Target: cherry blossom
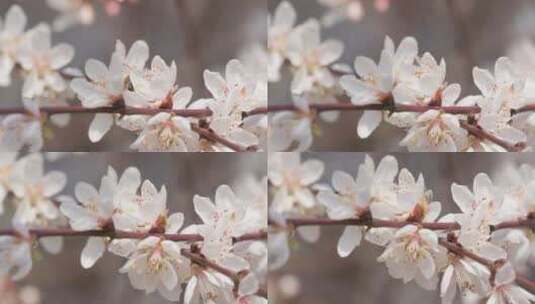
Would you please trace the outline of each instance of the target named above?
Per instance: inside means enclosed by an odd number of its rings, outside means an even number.
[[[147,293],[151,293],[158,290],[161,295],[169,301],[178,301],[181,295],[182,289],[181,285],[189,274],[190,270],[189,261],[181,256],[181,249],[186,246],[179,243],[170,241],[163,241],[157,237],[151,236],[139,242],[136,246],[133,252],[128,255],[128,260],[119,272],[128,274],[130,280],[134,288],[143,290]],[[175,234],[183,223],[178,222]]]
[[[28,113],[29,114],[12,114],[3,118],[0,123],[0,150],[13,152],[21,150],[22,148],[26,146],[33,152],[40,150],[43,145],[41,117],[39,110],[38,102],[30,100],[24,100],[24,106]]]
[[[514,304],[527,303],[535,301],[535,296],[514,284],[515,277],[515,273],[512,264],[504,264],[496,273],[494,281],[494,285],[490,293],[490,295],[486,303],[489,304],[496,304],[507,303]]]
[[[335,77],[327,67],[340,58],[343,52],[343,44],[335,40],[328,40],[321,43],[320,32],[320,24],[315,20],[311,20],[297,27],[293,33],[289,38],[288,44],[287,57],[296,70],[292,83],[292,94],[301,94],[309,90],[315,85],[328,88],[333,87],[336,83]]]
[[[11,279],[16,281],[21,279],[27,275],[31,271],[33,263],[32,264],[31,249],[31,243],[26,240],[15,237],[7,236],[0,236],[0,275],[5,277],[9,275]]]
[[[438,242],[438,236],[432,231],[424,229],[420,229],[413,225],[409,225],[395,232],[394,237],[378,260],[380,262],[385,262],[391,276],[401,279],[406,283],[414,279],[419,285],[425,288],[432,289],[436,283],[436,275],[437,267],[434,256],[440,253]]]
[[[79,203],[69,200],[62,202],[60,209],[63,214],[69,219],[71,227],[75,230],[79,231],[90,230],[100,230],[110,225],[114,211],[113,199],[118,180],[117,174],[113,168],[109,167],[106,175],[102,177],[101,183],[98,190],[88,183],[81,182],[76,185],[75,191],[75,195]],[[98,237],[89,237],[81,255],[81,263],[84,268],[91,268],[103,254],[106,248],[107,239]]]
[[[59,72],[60,69],[65,67],[74,58],[74,48],[68,44],[60,44],[54,47],[51,44],[51,31],[48,25],[43,24],[33,29],[28,33],[29,37],[24,42],[21,46],[17,55],[17,60],[24,70],[29,73],[25,81],[23,89],[23,96],[27,98],[32,98],[42,95],[46,90],[50,90],[54,92],[63,92],[67,87],[67,83]]]
[[[280,77],[280,70],[287,56],[289,39],[296,23],[297,15],[294,7],[287,1],[282,1],[277,7],[273,16],[268,16],[268,49],[269,53],[268,72],[268,79],[271,81],[279,81]]]
[[[62,172],[56,171],[52,171],[45,174],[44,169],[44,161],[42,155],[38,154],[31,154],[21,160],[14,166],[11,178],[11,189],[17,199],[17,209],[13,221],[29,226],[38,224],[42,225],[59,218],[60,214],[59,208],[52,202],[52,197],[62,191],[66,183],[66,175]]]
[[[18,51],[26,38],[24,30],[27,22],[27,18],[24,12],[20,6],[14,5],[7,11],[4,22],[0,22],[0,86],[9,86],[11,83],[11,74],[16,64]]]

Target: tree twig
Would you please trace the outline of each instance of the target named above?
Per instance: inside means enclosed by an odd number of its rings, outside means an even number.
[[[461,121],[461,127],[468,131],[472,135],[478,138],[487,140],[496,144],[504,148],[509,152],[518,152],[523,151],[526,147],[526,142],[521,142],[514,144],[504,140],[486,131],[480,127],[476,125],[471,124],[465,121]]]
[[[200,135],[204,138],[223,145],[229,148],[233,151],[238,152],[243,152],[256,151],[257,147],[255,146],[245,147],[239,144],[233,142],[217,134],[211,130],[207,128],[203,128],[196,124],[191,125],[192,130]]]
[[[153,232],[131,232],[115,230],[113,228],[100,230],[76,231],[69,228],[47,228],[45,229],[29,229],[29,235],[36,238],[55,237],[107,237],[113,239],[143,239],[150,236],[154,236],[168,240],[174,241],[195,242],[203,241],[203,237],[198,234],[169,234]],[[244,241],[257,240],[263,240],[267,239],[267,232],[263,231],[245,234],[233,239],[235,243]],[[2,229],[0,232],[0,236],[11,236],[20,237],[21,233],[14,229]]]
[[[444,238],[439,238],[439,244],[444,247],[450,252],[456,255],[461,257],[465,257],[481,264],[488,268],[492,272],[490,273],[495,273],[503,263],[503,261],[493,261],[486,258],[480,256],[472,252],[467,250],[457,243],[451,242]],[[515,280],[518,285],[533,293],[535,292],[535,282],[519,274],[516,274],[516,278]]]
[[[458,230],[461,228],[459,224],[455,222],[430,222],[398,221],[371,219],[366,217],[361,219],[355,219],[335,220],[324,218],[289,218],[286,220],[286,224],[294,227],[305,226],[365,226],[379,228],[401,228],[408,225],[414,225],[431,230],[444,230],[449,231]],[[535,228],[535,219],[529,218],[510,221],[491,226],[491,230],[495,231],[496,230],[514,228]],[[274,223],[269,223],[273,225],[278,225]]]

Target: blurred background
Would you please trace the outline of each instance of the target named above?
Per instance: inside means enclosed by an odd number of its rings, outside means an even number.
[[[76,183],[82,181],[87,182],[98,187],[102,176],[106,173],[108,166],[112,166],[120,175],[127,167],[134,166],[140,170],[143,179],[149,179],[159,189],[162,185],[166,186],[168,195],[167,206],[171,213],[181,211],[185,216],[185,225],[200,223],[200,219],[195,215],[193,207],[193,197],[196,193],[213,199],[217,186],[228,183],[239,194],[240,182],[249,177],[259,179],[266,175],[265,156],[260,153],[243,153],[238,157],[234,154],[224,153],[218,154],[174,153],[91,153],[80,155],[65,154],[55,161],[46,163],[46,171],[57,170],[65,172],[68,178],[68,183],[62,194],[73,195]],[[122,303],[139,304],[149,304],[170,303],[157,293],[147,295],[133,288],[127,276],[117,272],[126,260],[122,258],[108,253],[91,269],[83,270],[79,262],[81,252],[87,238],[70,238],[64,240],[64,250],[56,256],[41,252],[35,256],[33,268],[29,276],[22,280],[17,286],[32,285],[40,289],[43,304],[69,303],[92,304]],[[0,229],[11,226],[10,213],[0,217]],[[4,303],[2,292],[2,284],[0,284],[0,303]],[[55,158],[61,155],[48,155]],[[7,202],[6,207],[12,205]]]
[[[101,1],[94,0],[95,19],[93,24],[86,26],[78,25],[52,35],[53,44],[64,42],[73,45],[76,50],[75,58],[70,66],[82,69],[89,58],[98,59],[108,64],[115,45],[115,41],[119,39],[129,46],[138,39],[146,40],[150,48],[151,56],[160,55],[169,64],[173,59],[178,65],[178,86],[192,86],[194,92],[194,99],[209,97],[209,93],[205,90],[202,75],[203,70],[224,71],[225,64],[230,60],[241,56],[245,48],[255,44],[266,45],[266,23],[267,17],[266,0],[228,0],[222,1],[200,0],[172,0],[150,1],[137,0],[135,4],[126,3],[121,6],[121,10],[116,16],[109,16],[105,11]],[[43,150],[48,151],[126,151],[136,137],[133,133],[116,127],[99,143],[91,144],[86,133],[93,115],[83,115],[77,114],[66,128],[61,129],[53,127],[53,138],[47,142]],[[47,1],[13,0],[2,0],[0,4],[0,15],[3,17],[11,5],[20,4],[28,16],[28,28],[43,22],[51,24],[60,13],[47,6]],[[21,89],[22,85],[20,81],[8,88],[0,88],[1,102],[3,106],[21,105]]]
[[[441,0],[437,1],[419,0],[390,1],[389,10],[382,12],[375,10],[373,0],[360,0],[364,9],[364,15],[359,22],[346,21],[322,30],[322,40],[335,39],[342,41],[346,46],[340,62],[352,65],[355,57],[360,55],[369,57],[377,61],[383,46],[385,35],[391,36],[397,46],[403,37],[414,36],[419,43],[420,55],[428,51],[437,59],[444,58],[447,65],[447,83],[461,83],[463,97],[478,92],[472,81],[472,68],[476,66],[493,69],[495,60],[502,56],[510,55],[525,65],[532,67],[535,63],[535,47],[529,43],[535,39],[535,0]],[[310,150],[323,151],[406,151],[397,144],[404,136],[404,131],[384,123],[366,140],[359,139],[355,131],[359,115],[357,111],[343,114],[337,122],[331,124],[320,121],[321,135],[316,137]],[[316,0],[288,0],[296,7],[299,24],[310,18],[320,19],[328,10]],[[290,90],[291,76],[287,71],[282,81],[270,85],[269,91],[271,104],[291,102]],[[282,0],[268,0],[270,15]]]
[[[335,249],[344,227],[322,227],[319,242],[311,244],[305,242],[297,236],[290,244],[291,256],[286,266],[271,273],[269,282],[270,303],[279,304],[317,304],[330,303],[359,304],[403,304],[422,303],[437,304],[441,303],[439,291],[426,291],[413,282],[405,284],[389,275],[384,263],[378,263],[377,259],[384,249],[363,240],[360,246],[347,258],[340,258]],[[399,163],[399,168],[408,168],[413,175],[423,174],[427,189],[433,190],[433,199],[442,202],[442,215],[459,210],[451,198],[450,185],[455,182],[472,188],[473,179],[479,172],[486,172],[495,181],[506,166],[510,165],[533,164],[535,160],[535,155],[530,154],[494,153],[489,154],[441,153],[394,153]],[[325,153],[302,153],[302,159],[319,159],[325,163],[325,171],[320,183],[330,183],[333,171],[340,170],[356,177],[358,166],[364,161],[365,153]],[[370,155],[377,165],[386,154],[374,153]],[[535,281],[535,267],[530,267],[531,272],[524,275]]]

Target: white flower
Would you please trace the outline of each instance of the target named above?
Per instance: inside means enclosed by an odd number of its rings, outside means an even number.
[[[115,211],[113,215],[113,222],[116,229],[128,231],[147,232],[151,230],[161,231],[165,227],[168,210],[166,205],[167,195],[165,186],[163,186],[159,192],[149,180],[144,181],[142,185],[138,169],[132,168],[128,168],[123,174],[118,183],[117,190],[114,197],[114,201]]]
[[[247,205],[247,210],[244,216],[244,224],[248,227],[244,227],[245,231],[253,232],[267,229],[268,221],[268,182],[267,177],[259,179],[251,175],[246,175],[238,180],[236,184],[233,188],[237,197],[239,198],[239,201],[243,202]]]
[[[535,212],[535,168],[528,164],[523,164],[519,167],[509,165],[508,163],[505,168],[501,168],[497,177],[500,178],[499,185],[504,191],[504,204],[508,204],[508,208],[514,210],[510,211],[511,219],[518,218],[525,216],[532,212]]]
[[[449,264],[444,271],[440,287],[441,287],[441,293],[442,303],[447,304],[451,304],[455,298],[458,288],[461,294],[465,294],[468,292],[479,294],[483,293],[485,285],[485,272],[481,270],[481,266],[474,262],[465,258],[461,258],[452,254],[449,257]]]
[[[510,124],[512,118],[510,100],[508,89],[501,89],[495,95],[479,99],[478,102],[478,106],[481,107],[481,112],[477,121],[479,126],[485,130],[501,139],[514,144],[519,143],[525,143],[527,139],[526,135],[523,131],[516,128]]]
[[[144,128],[137,139],[130,147],[141,152],[188,152],[198,150],[199,140],[198,134],[191,130],[191,124],[189,120],[183,117],[175,116],[169,113],[160,113],[149,119]]]
[[[50,90],[54,92],[62,92],[67,89],[67,83],[58,71],[69,63],[74,58],[74,48],[67,44],[60,44],[54,47],[51,46],[51,35],[50,28],[46,25],[40,25],[28,33],[29,37],[22,45],[17,55],[17,60],[24,70],[28,72],[23,88],[23,96],[27,98],[32,98],[40,96],[44,94],[46,90]]]
[[[307,160],[301,163],[301,158],[299,153],[276,153],[269,156],[268,171],[268,176],[271,183],[276,190],[271,207],[276,213],[284,213],[292,211],[299,212],[300,209],[308,209],[316,206],[316,199],[310,187],[319,180],[323,173],[324,167],[323,163],[318,160]]]
[[[317,20],[310,20],[296,28],[294,32],[290,36],[288,44],[287,56],[291,63],[296,69],[291,86],[291,90],[293,94],[301,94],[311,90],[315,84],[322,87],[331,88],[336,84],[336,79],[328,67],[341,57],[344,47],[341,42],[334,40],[329,40],[321,43],[320,32],[320,26]]]
[[[15,237],[9,236],[0,236],[0,277],[8,276],[13,280],[17,281],[28,275],[32,268],[31,244],[29,241]]]
[[[390,211],[392,206],[397,204],[397,194],[395,191],[395,187],[394,180],[398,173],[398,161],[392,156],[387,156],[382,159],[376,168],[373,159],[368,155],[366,155],[364,163],[359,168],[359,175],[363,175],[363,179],[367,179],[370,186],[369,190],[370,210],[373,218],[381,219],[388,218],[393,215]],[[389,212],[384,213],[385,210]]]
[[[259,284],[257,278],[253,274],[249,273],[249,274],[242,278],[238,290],[238,297],[236,300],[237,303],[244,304],[266,304],[268,303],[267,299],[256,295],[259,289]]]
[[[184,292],[184,304],[205,304],[232,303],[232,298],[229,294],[232,290],[233,285],[229,278],[219,273],[207,270],[197,266],[198,265],[192,265],[192,271],[193,275],[188,282]]]
[[[55,10],[59,11],[62,14],[56,18],[53,23],[53,27],[55,31],[63,31],[72,26],[78,24],[88,25],[93,23],[95,18],[95,11],[92,3],[87,2],[82,0],[47,0],[48,5]]]
[[[91,59],[86,62],[85,69],[86,74],[89,79],[83,78],[76,78],[71,81],[70,87],[77,95],[84,107],[91,108],[110,106],[121,100],[125,84],[123,73],[123,64],[122,60],[118,54],[114,53],[111,58],[110,68],[106,67],[103,63],[97,60]],[[109,130],[113,123],[113,114],[101,113],[96,115],[91,124],[88,131],[89,137],[92,142],[98,142]]]
[[[460,86],[457,84],[453,84],[454,88],[450,88],[451,91],[445,93],[441,91],[445,89],[446,65],[444,59],[440,60],[440,65],[430,53],[426,53],[420,57],[416,57],[416,64],[407,60],[400,65],[398,84],[393,92],[393,96],[396,103],[407,104],[420,104],[427,105],[441,100],[440,97],[453,98],[453,100],[448,100],[447,103],[453,103],[458,97],[457,90],[460,95]],[[452,97],[456,95],[456,99]]]
[[[182,291],[182,285],[190,274],[190,261],[181,255],[181,250],[188,246],[181,243],[164,240],[154,236],[151,236],[139,242],[133,251],[128,256],[128,260],[125,264],[119,271],[121,273],[127,273],[131,283],[134,288],[150,293],[158,290],[161,295],[170,301],[179,301]],[[182,225],[181,222],[177,224],[178,229],[166,232],[175,234]]]
[[[238,237],[247,232],[248,224],[244,223],[245,217],[247,210],[247,205],[238,198],[229,186],[222,185],[217,188],[214,203],[208,198],[196,195],[193,200],[196,213],[202,220],[204,224],[194,226],[196,232],[203,236],[204,241],[201,247],[201,253],[210,260],[218,263],[236,272],[244,270],[249,268],[249,263],[243,258],[237,255],[233,251],[233,237]]]
[[[204,72],[204,82],[206,87],[216,101],[224,101],[231,95],[237,93],[241,102],[242,103],[236,105],[236,110],[245,111],[252,109],[256,106],[256,102],[254,94],[257,85],[257,81],[249,74],[244,66],[239,60],[233,59],[226,64],[224,77],[219,73],[206,70]]]
[[[12,173],[18,154],[16,153],[8,153],[4,152],[0,154],[0,215],[4,213],[4,202],[8,194],[11,190],[11,177]]]
[[[269,258],[268,256],[269,266],[269,270],[274,270],[282,268],[288,261],[290,256],[290,251],[288,241],[288,232],[284,230],[279,231],[269,232],[268,243],[268,250]]]
[[[413,225],[409,225],[400,229],[396,232],[394,237],[383,253],[378,259],[379,262],[385,262],[391,276],[395,278],[402,279],[404,283],[414,280],[421,286],[428,289],[433,289],[436,281],[437,266],[433,257],[439,253],[438,237],[435,232],[425,229],[420,229]]]
[[[26,114],[11,114],[3,118],[0,124],[0,150],[5,151],[20,151],[24,146],[28,146],[29,150],[33,152],[40,150],[43,145],[43,141],[41,119],[38,102],[33,100],[24,100],[23,102],[25,109],[29,112]]]
[[[474,178],[473,193],[465,186],[461,186],[454,183],[451,187],[452,195],[454,201],[463,213],[452,215],[461,226],[458,241],[468,249],[477,253],[485,257],[493,260],[506,258],[506,252],[500,247],[489,242],[491,230],[490,225],[497,224],[508,218],[507,206],[503,202],[503,193],[495,187],[489,177],[485,173],[480,173]]]
[[[214,98],[208,102],[208,106],[213,112],[210,122],[210,128],[216,133],[234,142],[247,147],[257,145],[259,141],[256,135],[249,131],[243,129],[243,113],[251,110],[258,106],[265,104],[263,92],[257,89],[258,84],[256,80],[247,73],[243,65],[237,60],[232,60],[227,63],[225,73],[225,78],[220,74],[206,70],[204,73],[204,81],[207,88]]]
[[[274,151],[284,151],[293,148],[294,151],[305,151],[312,145],[313,137],[312,131],[315,114],[310,110],[307,99],[298,97],[294,99],[294,105],[300,110],[296,111],[286,111],[273,115],[270,124],[270,148]],[[296,143],[295,149],[291,146]]]
[[[397,204],[392,210],[382,210],[382,215],[379,215],[378,209],[375,209],[376,213],[376,216],[389,216],[393,219],[404,221],[429,222],[434,222],[440,214],[441,210],[441,203],[437,201],[431,201],[433,194],[431,190],[426,190],[424,178],[422,174],[419,175],[417,181],[410,172],[410,171],[404,168],[400,172],[398,178],[398,184],[396,188],[397,196]],[[385,208],[392,207],[392,205],[386,205]]]
[[[268,46],[269,58],[267,67],[269,81],[275,82],[280,80],[280,70],[286,58],[287,54],[289,36],[294,29],[297,17],[294,7],[287,1],[283,1],[277,6],[273,17],[268,16]]]
[[[176,99],[180,97],[177,93],[175,84],[177,77],[177,68],[174,60],[169,67],[159,55],[153,58],[150,69],[145,71],[139,70],[135,70],[130,74],[130,78],[134,91],[124,91],[125,104],[128,106],[143,108],[158,108],[169,107],[173,105]]]
[[[118,56],[120,62],[123,62],[123,75],[124,79],[128,78],[132,73],[136,72],[143,71],[147,62],[149,58],[149,46],[145,41],[141,40],[136,41],[127,52],[125,46],[122,42],[118,40],[115,47],[114,55]]]
[[[25,226],[30,227],[37,225],[41,227],[46,225],[51,221],[58,219],[60,215],[59,210],[52,198],[57,194],[62,191],[66,183],[66,177],[64,173],[57,171],[51,171],[45,175],[43,165],[44,160],[41,154],[31,154],[18,161],[13,170],[11,188],[17,200],[17,209],[13,219],[14,223],[19,223]]]
[[[415,118],[416,122],[409,130],[407,135],[400,143],[401,146],[407,146],[408,150],[412,152],[426,151],[435,152],[456,152],[461,150],[468,145],[468,132],[460,126],[459,115],[444,113],[439,110],[429,110]],[[441,92],[441,102],[443,106],[453,106],[460,94],[460,86],[455,84],[449,86]]]
[[[63,214],[68,218],[72,229],[77,231],[94,230],[100,230],[110,226],[112,222],[112,217],[114,210],[113,199],[117,187],[118,179],[117,174],[110,166],[106,175],[102,177],[100,186],[98,191],[91,185],[80,181],[75,188],[75,195],[80,204],[70,200],[62,202],[60,209]],[[81,255],[81,265],[85,268],[91,268],[103,254],[106,248],[107,240],[101,237],[89,237]]]
[[[493,286],[486,304],[525,304],[535,301],[535,296],[522,288],[515,285],[516,275],[513,266],[509,263],[505,263],[497,272],[494,279]]]
[[[11,74],[16,64],[16,57],[21,44],[25,40],[25,35],[24,31],[27,23],[27,18],[21,7],[17,5],[12,5],[6,14],[4,22],[0,21],[0,86],[9,86],[11,83]]]
[[[340,85],[348,94],[351,98],[351,102],[356,105],[371,104],[381,104],[387,101],[391,95],[395,85],[399,79],[402,68],[408,64],[412,64],[418,52],[418,48],[416,40],[412,37],[408,37],[402,40],[397,50],[396,50],[392,41],[389,37],[386,37],[384,46],[379,63],[377,64],[369,58],[360,56],[355,59],[354,67],[357,74],[360,78],[358,79],[353,75],[345,75],[340,78]],[[382,120],[383,114],[381,111],[364,111],[357,127],[357,132],[360,138],[367,138],[378,127]]]
[[[510,111],[530,103],[535,96],[535,92],[532,80],[523,76],[516,66],[507,57],[502,57],[497,60],[495,66],[495,74],[493,75],[488,71],[476,67],[473,71],[474,82],[481,92],[483,96],[478,103],[482,110],[477,122],[481,127],[502,139],[514,143],[526,141],[526,135],[520,130],[510,125],[512,116]]]
[[[360,167],[356,180],[347,173],[340,171],[334,171],[332,178],[332,185],[334,190],[328,190],[320,191],[317,197],[318,201],[326,206],[329,219],[338,220],[356,218],[367,215],[370,202],[370,191],[372,179],[368,174],[369,172],[363,163]],[[341,257],[346,257],[359,245],[366,228],[365,226],[347,226],[339,240],[337,249],[338,253]]]

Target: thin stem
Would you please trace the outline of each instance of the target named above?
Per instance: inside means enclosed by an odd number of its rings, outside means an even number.
[[[423,222],[403,221],[395,221],[372,219],[367,218],[357,219],[334,220],[323,218],[290,218],[286,220],[287,225],[295,227],[304,226],[365,226],[377,228],[401,228],[408,225],[414,225],[431,230],[442,230],[451,231],[460,229],[460,225],[455,222],[431,222],[427,223]],[[510,221],[491,226],[491,230],[507,229],[512,228],[535,228],[535,219],[529,218]],[[276,224],[270,223],[271,224],[276,226]]]
[[[80,231],[76,231],[69,228],[49,228],[45,229],[33,229],[29,230],[29,234],[35,238],[54,237],[62,236],[63,237],[108,237],[112,239],[143,239],[152,236],[160,237],[161,238],[172,241],[197,242],[203,241],[203,237],[198,234],[170,234],[151,232],[133,232],[121,231],[110,229],[96,230]],[[245,234],[232,240],[236,243],[244,241],[257,240],[263,240],[267,239],[267,232],[263,231]],[[0,236],[20,236],[20,234],[17,230],[11,229],[0,230]]]
[[[211,141],[219,143],[229,148],[233,151],[237,152],[241,152],[256,151],[257,147],[255,146],[245,147],[239,144],[237,144],[217,134],[211,130],[206,128],[203,128],[196,124],[191,125],[192,130],[202,136],[202,137]]]
[[[477,106],[443,106],[423,105],[393,104],[389,102],[357,105],[350,103],[337,102],[339,103],[313,103],[309,104],[309,108],[318,112],[329,111],[379,111],[402,112],[411,112],[422,113],[431,110],[436,110],[451,114],[477,114],[482,110]],[[273,105],[269,105],[267,109],[268,112],[292,111],[300,111],[300,109],[293,104],[277,104]]]
[[[459,244],[451,242],[444,238],[439,238],[439,244],[444,247],[450,252],[458,256],[468,258],[481,264],[488,268],[491,272],[495,274],[496,272],[503,263],[503,261],[493,261],[473,253],[469,251],[464,248]],[[535,291],[535,282],[521,275],[516,274],[516,283],[520,286],[534,294]]]
[[[504,148],[509,152],[518,152],[523,151],[526,147],[526,143],[522,142],[515,144],[511,143],[500,138],[484,130],[480,127],[476,125],[471,124],[465,121],[461,121],[461,127],[468,131],[472,135],[481,139],[484,139],[494,143]]]
[[[39,109],[41,113],[49,115],[60,114],[88,114],[105,113],[125,115],[155,115],[163,112],[167,113],[171,113],[178,116],[187,117],[195,117],[200,118],[212,116],[212,111],[209,109],[181,109],[177,110],[171,109],[163,109],[159,108],[155,109],[149,108],[119,107],[107,107],[87,108],[79,106],[44,106]],[[27,114],[28,112],[24,107],[19,106],[15,107],[8,107],[0,108],[0,115],[19,114]],[[251,111],[243,113],[246,116],[261,114],[265,114],[265,107],[260,107],[258,109],[254,109]]]
[[[59,114],[102,113],[106,113],[124,115],[156,115],[160,113],[170,113],[174,115],[185,117],[205,118],[212,115],[211,109],[179,109],[181,110],[167,109],[135,108],[131,107],[109,107],[87,108],[76,106],[54,106],[52,107],[41,107],[39,112],[49,115]],[[228,147],[234,151],[242,152],[249,151],[256,151],[258,147],[243,147],[237,144],[233,143],[217,134],[209,129],[199,127],[198,125],[192,125],[192,130],[209,140],[216,142]],[[0,115],[19,114],[26,114],[29,112],[23,107],[9,107],[7,108],[0,108]],[[265,113],[266,107],[261,107],[242,114],[246,117]]]
[[[239,285],[240,277],[239,273],[237,273],[224,267],[212,262],[203,256],[199,254],[191,252],[191,251],[186,249],[182,249],[181,254],[195,263],[204,267],[209,268],[218,272],[230,278],[235,284]]]

